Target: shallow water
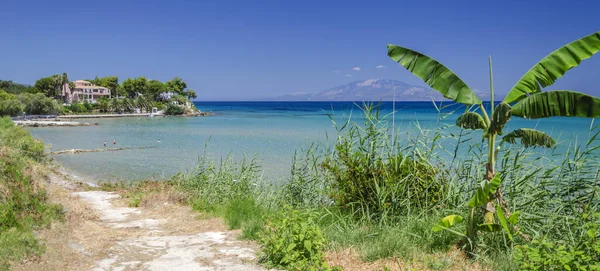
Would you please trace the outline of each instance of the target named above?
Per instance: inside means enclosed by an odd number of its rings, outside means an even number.
[[[333,120],[340,125],[352,114],[358,121],[362,111],[352,102],[197,102],[197,107],[203,111],[214,111],[216,115],[208,117],[186,118],[132,118],[87,120],[97,122],[99,126],[75,127],[54,127],[30,128],[31,133],[48,145],[47,151],[71,149],[89,149],[102,148],[105,140],[111,148],[113,139],[117,140],[116,147],[141,147],[154,146],[155,148],[89,153],[54,155],[54,159],[78,177],[96,181],[103,180],[107,181],[152,178],[165,178],[194,167],[199,156],[206,154],[214,158],[222,158],[228,155],[238,159],[246,155],[251,156],[256,155],[266,177],[272,179],[284,178],[289,173],[294,150],[307,147],[314,142],[325,142],[328,134],[330,139],[336,136],[333,123],[327,114],[333,114]],[[431,102],[397,102],[394,123],[399,135],[406,132],[413,134],[417,132],[415,121],[425,128],[454,123],[457,113],[438,122],[440,115]],[[577,136],[580,141],[587,140],[591,120],[570,118],[556,118],[539,121],[513,118],[506,132],[519,127],[536,128],[551,134],[564,146]],[[391,114],[392,103],[383,103],[381,115]],[[441,111],[446,113],[455,109],[461,113],[465,108],[450,107]],[[454,127],[444,132],[457,132]]]

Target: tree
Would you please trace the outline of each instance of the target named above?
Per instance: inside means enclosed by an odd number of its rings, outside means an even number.
[[[51,76],[52,80],[52,84],[53,88],[54,91],[52,96],[56,98],[60,96],[61,95],[61,91],[63,84],[63,79],[64,81],[63,75],[58,74],[54,74],[56,75]]]
[[[32,94],[28,93],[24,93],[17,96],[17,98],[25,105],[24,111],[28,114],[38,114],[42,115],[49,114],[55,114],[60,112],[60,105],[56,101],[51,98],[47,97],[43,93]]]
[[[137,93],[146,94],[148,89],[147,86],[148,80],[144,77],[143,76],[133,79],[129,78],[124,81],[122,85],[123,90],[127,93],[127,96],[131,98],[135,97]]]
[[[180,78],[178,77],[176,77],[166,82],[165,85],[168,92],[171,92],[182,95],[184,94],[184,90],[187,88],[187,84]]]
[[[115,96],[119,95],[118,90],[119,86],[118,77],[116,76],[107,76],[100,78],[97,77],[93,80],[89,82],[91,82],[95,85],[105,87],[111,90],[111,96]]]
[[[195,91],[190,89],[186,91],[186,95],[188,98],[189,99],[196,99],[197,97],[197,95]]]
[[[165,85],[161,82],[157,80],[150,80],[147,85],[147,95],[149,95],[152,99],[156,99],[159,94],[165,91]]]
[[[34,88],[35,87],[15,83],[9,80],[8,81],[0,80],[0,90],[4,90],[9,93],[15,94],[26,93],[35,93],[39,91]]]
[[[48,97],[52,97],[55,89],[54,88],[54,81],[52,77],[43,77],[45,78],[41,78],[35,82],[34,87],[36,89],[43,93]]]
[[[0,103],[0,116],[16,116],[22,114],[23,111],[25,107],[19,100],[15,99],[11,99],[7,100],[1,100]]]
[[[551,53],[530,69],[512,88],[501,103],[494,107],[494,94],[491,56],[489,60],[491,104],[491,119],[485,109],[481,100],[475,94],[472,89],[455,74],[439,62],[417,51],[394,45],[388,45],[388,56],[411,72],[445,97],[460,103],[477,106],[481,114],[469,111],[458,117],[456,125],[464,129],[483,130],[483,134],[488,144],[488,160],[483,178],[473,197],[467,204],[471,209],[467,224],[467,243],[470,256],[475,249],[477,232],[481,230],[492,231],[504,230],[509,239],[513,238],[507,220],[513,225],[518,218],[509,212],[507,204],[503,199],[500,187],[502,180],[495,167],[497,155],[503,143],[515,144],[518,138],[525,147],[552,147],[556,142],[549,135],[537,130],[521,128],[504,135],[497,145],[497,137],[504,134],[503,128],[512,116],[528,119],[544,118],[556,116],[596,118],[600,116],[600,99],[586,94],[571,91],[561,90],[542,92],[542,87],[548,87],[572,68],[577,66],[581,61],[591,57],[600,50],[600,31],[570,43]],[[432,230],[436,231],[447,229],[464,220],[461,216],[451,215],[442,219]],[[475,225],[477,208],[483,210],[483,224]]]

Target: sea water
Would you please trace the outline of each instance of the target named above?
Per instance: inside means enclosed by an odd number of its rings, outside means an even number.
[[[205,112],[213,112],[214,116],[204,117],[130,118],[85,120],[91,122],[98,122],[99,126],[71,127],[50,127],[30,128],[31,134],[45,143],[48,151],[103,148],[104,141],[111,147],[124,147],[133,149],[114,151],[54,155],[53,158],[67,170],[80,178],[92,181],[136,180],[150,178],[165,179],[179,172],[192,169],[200,156],[208,156],[215,159],[223,159],[228,156],[238,161],[245,156],[256,158],[267,179],[285,179],[289,173],[295,149],[307,148],[312,143],[325,143],[335,138],[335,125],[341,126],[351,116],[354,121],[362,122],[361,103],[345,102],[196,102],[196,107]],[[465,110],[464,106],[441,104],[426,102],[385,102],[379,105],[380,115],[386,118],[401,138],[407,134],[418,137],[419,129],[428,129],[453,124],[457,116]],[[548,133],[558,139],[563,149],[575,139],[582,143],[588,139],[591,120],[575,118],[554,118],[538,121],[513,118],[505,131],[509,131],[515,128],[535,128]],[[455,127],[441,131],[448,133],[459,132]],[[136,147],[152,147],[136,149]]]

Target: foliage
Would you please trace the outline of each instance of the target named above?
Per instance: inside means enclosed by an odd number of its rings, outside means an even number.
[[[569,70],[579,65],[581,61],[589,58],[600,50],[600,30],[590,35],[572,42],[558,49],[547,56],[536,64],[526,73],[522,77],[513,87],[504,98],[504,102],[509,103],[513,103],[525,98],[529,95],[542,92],[542,87],[546,87],[552,85],[557,79],[561,77]]]
[[[158,95],[166,90],[166,89],[165,85],[161,82],[157,80],[149,80],[147,84],[147,95],[151,97],[153,98],[151,99],[156,99]]]
[[[476,104],[478,100],[485,125],[484,137],[487,141],[488,156],[482,183],[477,189],[475,195],[467,205],[472,208],[468,217],[467,234],[468,252],[473,256],[478,230],[495,231],[504,228],[508,238],[512,239],[511,231],[508,227],[505,215],[509,215],[507,204],[503,199],[500,183],[502,179],[496,172],[496,160],[500,147],[496,145],[496,137],[503,133],[502,129],[511,116],[527,118],[540,118],[554,116],[600,117],[600,99],[581,93],[566,91],[556,91],[541,93],[541,87],[550,86],[570,69],[578,65],[581,61],[590,57],[600,50],[600,31],[588,36],[577,40],[560,48],[543,59],[521,78],[507,95],[502,103],[494,108],[494,96],[492,62],[489,57],[491,109],[491,121],[486,110],[480,101],[462,80],[443,65],[429,57],[412,50],[393,45],[388,45],[388,55],[394,60],[422,79],[445,97],[464,104]],[[501,142],[515,143],[518,137],[525,146],[541,146],[549,148],[555,144],[554,139],[542,132],[530,129],[518,129],[506,135]],[[482,127],[475,124],[479,118],[470,115],[469,122],[457,120],[457,125],[465,128]],[[475,209],[482,206],[483,217],[475,216]],[[511,108],[509,103],[519,102]],[[483,224],[475,225],[482,220]]]
[[[184,95],[184,91],[187,87],[187,85],[185,81],[178,77],[176,77],[166,82],[165,83],[165,87],[168,92],[170,92],[181,95]]]
[[[9,261],[16,261],[23,257],[43,252],[43,245],[37,242],[32,231],[37,227],[46,226],[52,221],[61,218],[62,211],[60,206],[48,203],[46,193],[40,184],[44,177],[30,169],[40,167],[40,163],[46,160],[43,144],[29,135],[28,131],[20,127],[15,127],[9,118],[0,118],[0,188],[1,192],[0,197],[0,266],[7,266]]]
[[[96,76],[95,80],[90,80],[91,83],[95,85],[105,87],[111,90],[111,94],[114,96],[120,94],[117,91],[119,87],[119,81],[117,76],[108,76],[100,78]]]
[[[50,98],[45,97],[45,95],[40,93],[35,94],[27,93],[23,93],[16,95],[7,93],[1,90],[0,91],[0,115],[12,116],[21,115],[24,111],[28,114],[55,114],[60,111],[60,105]]]
[[[45,95],[50,97],[53,96],[54,90],[55,92],[54,85],[54,81],[52,77],[45,77],[37,80],[34,85],[34,88],[45,94]]]
[[[514,258],[516,262],[519,266],[519,270],[600,270],[600,213],[584,213],[576,220],[572,222],[575,224],[574,242],[569,242],[565,240],[552,241],[545,238],[541,238],[535,239],[529,244],[517,246],[515,251]]]
[[[600,117],[600,99],[586,94],[570,91],[549,91],[535,94],[521,100],[512,107],[512,115],[528,119],[546,118],[554,116],[577,117],[597,118]]]
[[[443,65],[435,60],[419,52],[391,44],[388,47],[388,56],[393,60],[403,66],[415,75],[423,80],[434,89],[439,91],[444,97],[465,104],[481,104],[482,101],[475,95],[474,91],[469,88],[467,84],[451,71]]]
[[[196,91],[189,89],[185,92],[185,93],[188,98],[191,99],[196,99],[197,97]]]
[[[184,174],[174,177],[174,183],[184,190],[192,194],[192,201],[195,208],[201,210],[207,210],[212,208],[217,205],[222,205],[234,199],[238,199],[247,197],[251,197],[256,194],[256,187],[259,180],[259,173],[258,168],[254,160],[247,161],[245,160],[240,163],[235,163],[229,158],[222,160],[218,163],[205,157],[200,157],[196,168],[188,174]]]
[[[25,105],[25,112],[28,114],[41,115],[52,114],[56,114],[61,111],[61,107],[56,101],[51,98],[46,97],[42,93],[33,94],[26,93],[18,95],[19,100]]]
[[[379,116],[378,110],[371,106],[365,105],[363,109],[365,116],[364,125],[352,124],[345,125],[338,129],[338,136],[332,153],[326,155],[322,165],[325,177],[331,180],[330,198],[339,206],[349,207],[353,205],[360,206],[376,217],[380,217],[389,214],[406,214],[411,208],[425,208],[436,205],[445,194],[448,188],[448,182],[443,171],[429,163],[424,157],[410,156],[402,152],[400,146],[392,142],[397,142],[389,137],[389,129],[386,121]]]
[[[25,108],[25,105],[18,100],[16,99],[10,99],[6,100],[0,100],[0,116],[15,116],[20,115],[24,112]]]
[[[551,137],[545,133],[540,131],[525,128],[521,128],[513,131],[505,135],[502,139],[503,142],[507,142],[515,145],[517,137],[521,139],[521,143],[526,147],[543,147],[550,148],[556,144],[556,141]]]
[[[456,125],[457,126],[466,129],[476,130],[481,129],[481,130],[486,128],[486,125],[484,119],[479,114],[472,112],[466,112],[457,118]]]
[[[0,89],[12,94],[31,93],[35,93],[39,92],[39,90],[31,86],[19,84],[13,82],[9,80],[8,81],[0,80]]]
[[[300,211],[287,206],[268,221],[260,237],[259,241],[263,249],[264,258],[261,260],[271,267],[283,268],[287,270],[330,270],[325,260],[325,255],[324,251],[328,243],[317,223],[318,218],[314,212],[306,211]]]
[[[146,78],[142,76],[141,77],[135,78],[133,79],[129,78],[124,81],[123,80],[122,87],[125,92],[126,92],[128,97],[131,98],[136,97],[137,92],[138,93],[143,94],[147,93],[147,86],[148,82]]]
[[[87,113],[91,111],[87,108],[90,107],[85,105],[90,103],[84,103],[74,102],[69,106],[65,106],[65,108],[74,113]]]
[[[166,115],[181,115],[185,113],[183,106],[175,105],[169,103],[168,105],[167,103],[166,109],[164,113]]]

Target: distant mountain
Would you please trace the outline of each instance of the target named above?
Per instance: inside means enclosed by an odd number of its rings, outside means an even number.
[[[395,101],[431,101],[433,97],[435,101],[448,100],[436,91],[428,88],[408,84],[400,81],[388,79],[369,79],[362,81],[357,81],[325,90],[320,92],[313,93],[305,92],[288,94],[270,99],[268,100],[283,101],[381,101],[393,101],[395,92]],[[478,96],[485,100],[489,95],[483,95],[477,91]]]

